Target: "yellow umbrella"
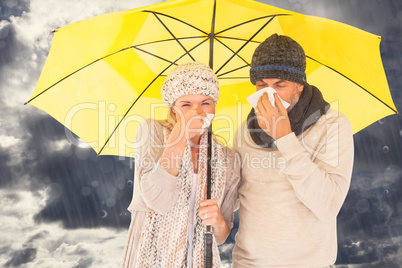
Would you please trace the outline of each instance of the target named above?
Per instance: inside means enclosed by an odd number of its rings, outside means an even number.
[[[160,88],[166,76],[175,65],[191,61],[199,61],[211,66],[219,78],[221,94],[214,122],[214,131],[230,143],[237,126],[245,119],[251,107],[245,100],[248,95],[255,91],[255,87],[248,81],[251,57],[258,44],[274,33],[289,35],[304,47],[307,58],[307,81],[316,86],[322,91],[326,100],[350,119],[355,133],[375,121],[397,112],[390,94],[379,51],[380,37],[347,25],[327,19],[300,14],[249,0],[175,0],[140,8],[107,14],[74,23],[55,31],[52,47],[37,85],[28,103],[45,111],[93,147],[98,154],[132,156],[135,148],[134,135],[136,127],[145,118],[150,117],[162,119],[166,116],[167,108],[160,99]]]

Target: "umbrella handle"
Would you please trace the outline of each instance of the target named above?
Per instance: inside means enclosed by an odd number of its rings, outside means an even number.
[[[212,125],[211,123],[208,129],[208,140],[207,161],[207,179],[206,183],[207,189],[207,199],[211,199],[211,187],[212,175],[211,170],[212,146]]]
[[[213,234],[211,230],[211,226],[207,226],[207,229],[205,233],[204,240],[204,268],[212,268],[213,257],[212,248],[213,238],[212,236]]]
[[[213,233],[211,229],[211,226],[206,226],[206,231],[204,237],[204,268],[212,268],[213,258],[212,248],[213,240]],[[211,181],[212,177],[211,175],[211,171],[212,139],[212,124],[211,124],[208,129],[208,149],[207,170],[207,199],[211,199]]]

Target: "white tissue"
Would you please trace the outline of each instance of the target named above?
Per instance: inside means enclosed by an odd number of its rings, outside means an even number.
[[[214,114],[212,114],[206,113],[206,117],[203,117],[203,122],[202,129],[200,133],[202,134],[206,128],[207,129],[210,126],[211,122],[214,117]]]
[[[268,98],[273,107],[278,110],[275,104],[274,93],[276,93],[275,89],[274,89],[270,87],[267,87],[260,90],[259,90],[246,98],[249,103],[255,108],[257,105],[259,99],[263,94],[265,91],[268,95]],[[287,102],[281,99],[278,94],[278,96],[282,103],[285,108],[286,109],[291,105]]]

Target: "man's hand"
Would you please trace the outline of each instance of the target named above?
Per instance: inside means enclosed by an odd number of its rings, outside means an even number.
[[[277,94],[274,94],[275,104],[278,110],[270,103],[267,93],[264,93],[258,101],[257,106],[255,109],[259,126],[270,136],[276,140],[292,132],[288,115],[287,111],[281,102]]]

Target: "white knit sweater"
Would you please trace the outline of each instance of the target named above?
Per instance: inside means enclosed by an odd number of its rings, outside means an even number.
[[[246,267],[285,267],[304,268],[327,267],[335,262],[337,254],[337,242],[336,217],[346,197],[349,188],[353,164],[354,150],[351,125],[346,117],[331,108],[317,123],[298,137],[291,133],[275,142],[277,149],[263,149],[254,143],[249,135],[245,123],[239,132],[234,143],[235,150],[240,153],[242,160],[242,184],[239,191],[240,205],[240,225],[233,254],[233,267],[237,268]]]

